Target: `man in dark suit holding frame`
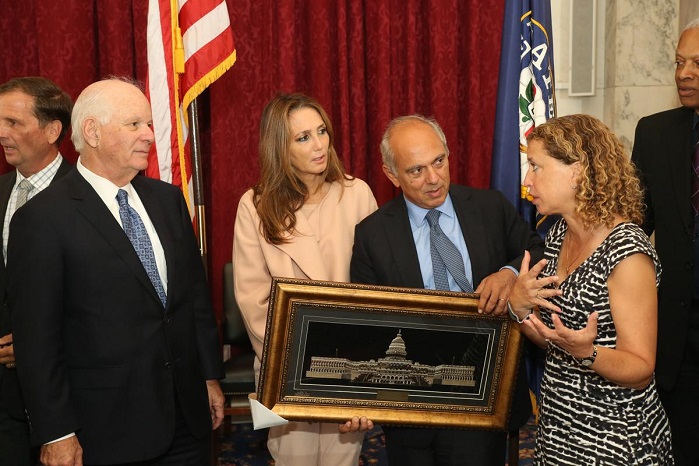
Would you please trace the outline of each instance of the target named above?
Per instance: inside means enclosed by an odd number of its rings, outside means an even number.
[[[3,147],[6,160],[15,170],[0,176],[0,214],[2,237],[0,269],[0,456],[3,462],[15,466],[34,465],[36,460],[30,447],[29,432],[15,367],[14,350],[10,319],[10,312],[6,302],[6,257],[10,221],[16,209],[68,172],[72,166],[59,154],[59,147],[70,126],[72,102],[69,96],[50,80],[42,77],[17,77],[0,85],[0,143]]]
[[[217,380],[224,377],[216,325],[200,255],[185,202],[177,186],[136,175],[147,166],[148,151],[153,142],[151,107],[142,92],[131,83],[112,78],[89,85],[76,101],[72,116],[73,142],[80,155],[76,169],[21,208],[12,220],[8,258],[9,281],[8,292],[14,330],[17,366],[34,443],[40,445],[43,464],[120,464],[124,463],[200,465],[209,464],[209,437],[223,418],[223,396]]]
[[[481,190],[450,184],[449,153],[444,133],[435,121],[418,115],[394,119],[388,126],[381,143],[384,173],[404,194],[390,201],[357,225],[351,263],[351,281],[355,283],[459,291],[474,291],[480,293],[479,312],[498,314],[506,313],[506,301],[513,285],[525,250],[530,250],[534,263],[543,257],[543,242],[499,192]],[[506,433],[444,429],[403,428],[384,426],[389,463],[404,466],[501,466],[505,463]],[[532,411],[522,364],[516,384],[508,429],[515,430],[526,422]],[[430,245],[434,219],[430,213],[436,209],[440,235],[446,235],[458,252],[460,271],[453,272],[448,259],[443,260],[441,273],[435,265],[437,251]]]

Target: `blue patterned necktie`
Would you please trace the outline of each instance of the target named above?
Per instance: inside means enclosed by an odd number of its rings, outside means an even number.
[[[136,211],[128,203],[128,194],[124,189],[119,189],[116,197],[119,205],[119,214],[122,221],[123,228],[133,246],[149,277],[164,307],[166,303],[166,294],[158,272],[156,261],[152,245],[144,224],[141,218]]]
[[[426,218],[430,227],[430,248],[433,267],[435,286],[437,290],[450,290],[447,275],[447,269],[463,292],[473,292],[473,288],[465,273],[465,269],[463,257],[456,247],[443,232],[439,224],[439,217],[441,213],[434,208],[427,213]]]

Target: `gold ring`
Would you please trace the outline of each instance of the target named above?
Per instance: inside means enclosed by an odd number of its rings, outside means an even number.
[[[498,298],[498,301],[504,301],[506,300],[502,298]]]
[[[536,298],[538,299],[542,299],[542,296],[541,298],[540,293],[541,289],[539,289],[538,291],[537,289]]]

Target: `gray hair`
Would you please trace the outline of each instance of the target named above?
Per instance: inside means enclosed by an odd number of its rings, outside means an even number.
[[[699,29],[699,17],[697,17],[689,22],[685,27],[682,32],[684,32],[690,29]]]
[[[438,136],[444,146],[445,154],[448,158],[449,152],[446,137],[442,129],[435,119],[418,114],[412,114],[395,118],[389,122],[381,140],[380,149],[382,156],[383,164],[387,166],[392,173],[396,174],[395,159],[395,155],[390,145],[389,139],[394,128],[406,122],[415,121],[424,123],[430,126]]]
[[[105,90],[104,86],[96,86],[90,85],[81,93],[75,102],[72,112],[71,121],[72,132],[71,139],[75,148],[78,153],[82,153],[85,147],[85,141],[82,131],[82,126],[85,120],[89,118],[95,118],[100,124],[105,125],[109,122],[114,111],[114,102],[110,102],[105,96]],[[139,82],[127,77],[119,77],[111,76],[99,82],[118,81],[127,83],[133,85],[140,90],[142,89]]]

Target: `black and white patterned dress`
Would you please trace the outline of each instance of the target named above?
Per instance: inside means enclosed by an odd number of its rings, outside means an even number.
[[[540,413],[534,461],[536,465],[569,465],[573,466],[598,465],[630,466],[635,465],[672,465],[670,427],[658,396],[654,380],[643,390],[622,387],[601,377],[593,370],[583,366],[567,352],[552,344],[547,349],[545,370],[541,387]],[[593,254],[569,275],[560,285],[563,295],[550,300],[561,308],[560,318],[566,327],[579,330],[586,325],[589,314],[598,311],[598,335],[595,342],[598,346],[615,348],[617,335],[610,309],[607,280],[615,266],[625,258],[639,252],[651,256],[656,268],[656,287],[660,278],[660,264],[655,251],[644,232],[635,224],[623,223],[616,226]],[[555,274],[562,242],[567,229],[566,221],[561,219],[550,230],[547,236],[545,257],[550,260],[541,274],[546,276]],[[543,322],[552,328],[550,313],[545,310],[541,313]]]

